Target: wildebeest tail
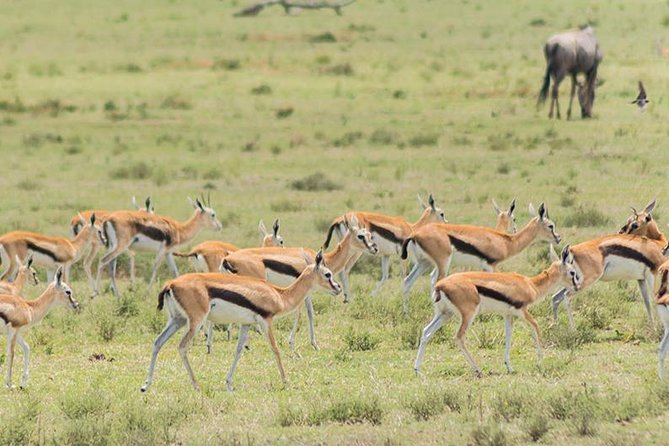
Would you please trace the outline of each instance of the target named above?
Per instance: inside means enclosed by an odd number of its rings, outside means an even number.
[[[170,285],[166,285],[160,292],[158,296],[158,301],[157,310],[160,311],[163,309],[164,305],[165,296],[169,294],[173,293],[171,288]]]
[[[413,238],[412,237],[408,237],[403,241],[401,249],[401,259],[406,260],[408,257],[408,246],[410,242],[415,242]]]
[[[238,270],[234,268],[230,262],[226,259],[225,259],[222,261],[221,268],[224,270],[229,272],[233,274],[237,274],[238,272]]]
[[[552,46],[547,43],[544,48],[545,57],[547,66],[542,87],[540,91],[537,103],[538,105],[544,103],[547,97],[550,85],[550,74],[552,70],[552,66],[554,62],[554,57],[558,47],[557,45],[552,45]]]

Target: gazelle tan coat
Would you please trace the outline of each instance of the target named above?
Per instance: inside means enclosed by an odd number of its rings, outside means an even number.
[[[34,268],[32,268],[32,256],[28,256],[27,260],[19,268],[16,278],[14,282],[4,281],[0,281],[0,294],[8,294],[17,296],[21,295],[25,284],[29,279],[35,286],[39,284],[39,280],[36,272]]]

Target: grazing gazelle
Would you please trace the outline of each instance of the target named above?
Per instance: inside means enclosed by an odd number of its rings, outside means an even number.
[[[631,235],[609,235],[577,244],[570,248],[583,279],[581,290],[598,281],[609,281],[636,280],[643,298],[651,327],[654,327],[654,319],[651,306],[651,294],[654,287],[655,276],[659,268],[666,259],[663,253],[665,243],[650,238]],[[570,325],[574,329],[575,324],[569,303],[570,298],[575,292],[563,288],[552,297],[552,309],[554,318],[557,322],[559,305],[564,300]]]
[[[511,203],[507,210],[501,209],[499,207],[494,199],[492,199],[492,204],[497,217],[496,221],[496,225],[494,229],[500,232],[505,232],[513,234],[517,232],[516,220],[515,217],[514,212],[516,205],[516,199],[514,198]]]
[[[189,273],[167,282],[158,295],[158,310],[167,305],[169,317],[166,327],[154,342],[150,365],[146,382],[141,388],[142,393],[150,387],[158,353],[167,340],[183,326],[187,326],[187,331],[178,346],[179,353],[195,390],[199,387],[188,360],[187,353],[194,336],[206,320],[219,324],[236,323],[241,325],[239,337],[234,360],[226,378],[227,389],[232,391],[233,375],[246,342],[250,326],[257,325],[266,334],[275,357],[282,381],[286,383],[285,374],[273,330],[273,322],[274,318],[290,312],[300,305],[308,293],[317,286],[331,291],[334,296],[341,292],[341,286],[334,281],[333,274],[323,263],[323,255],[319,252],[315,259],[289,287],[281,288],[257,278],[218,273]]]
[[[660,379],[664,379],[665,373],[665,360],[669,346],[669,263],[665,263],[660,267],[661,273],[661,278],[660,287],[656,295],[656,299],[655,301],[659,318],[664,328],[664,333],[659,347],[658,372]]]
[[[108,243],[108,250],[99,263],[95,288],[97,294],[102,269],[128,249],[157,252],[150,281],[149,289],[154,282],[158,268],[164,256],[174,276],[178,276],[178,271],[172,253],[175,249],[196,237],[201,230],[205,228],[220,230],[222,226],[213,209],[204,205],[198,198],[194,201],[189,199],[194,209],[194,213],[188,221],[182,223],[168,217],[144,212],[120,211],[111,213],[103,224],[103,234]],[[119,294],[114,275],[112,273],[112,289],[115,295]]]
[[[193,247],[190,251],[185,253],[175,252],[173,254],[178,257],[182,257],[193,258],[196,270],[200,272],[218,272],[222,261],[227,255],[240,249],[239,247],[222,241],[211,240],[203,242]],[[284,246],[284,240],[279,233],[280,226],[278,218],[273,222],[272,233],[268,233],[262,220],[259,222],[259,230],[262,238],[261,247],[280,247]]]
[[[51,280],[51,274],[60,266],[64,266],[64,278],[68,281],[71,265],[79,260],[90,244],[98,235],[99,228],[95,225],[96,215],[92,214],[88,224],[83,227],[75,238],[71,240],[61,237],[55,237],[29,232],[16,231],[10,232],[0,237],[0,255],[2,262],[8,265],[7,270],[0,276],[0,280],[5,280],[9,277],[13,277],[24,260],[32,254],[34,263],[47,267],[47,279]],[[92,277],[88,277],[91,282]]]
[[[433,284],[438,280],[448,275],[451,266],[464,266],[486,271],[493,271],[498,264],[521,252],[538,238],[560,244],[560,236],[556,231],[555,224],[549,217],[545,206],[542,202],[537,213],[530,203],[530,214],[535,215],[524,227],[514,234],[507,234],[487,227],[467,225],[439,224],[430,224],[416,230],[404,242],[401,255],[405,260],[410,252],[415,260],[413,268],[404,280],[404,312],[408,312],[408,293],[418,277],[431,267],[437,267],[432,276]]]
[[[412,224],[401,217],[394,217],[381,214],[365,212],[351,212],[337,218],[329,228],[326,240],[323,246],[327,248],[334,232],[341,241],[346,232],[345,219],[355,215],[360,225],[365,227],[371,234],[378,247],[381,256],[382,276],[372,292],[375,296],[388,278],[389,274],[390,256],[399,254],[403,241],[415,230],[428,223],[445,222],[445,215],[443,210],[437,206],[431,193],[428,198],[429,204],[425,204],[419,194],[418,199],[424,210],[418,221]],[[362,253],[361,253],[351,259],[338,276],[343,283],[347,283],[349,272]]]
[[[251,248],[239,250],[230,254],[222,262],[220,271],[245,276],[261,278],[280,286],[287,286],[295,280],[305,269],[316,255],[316,251],[305,248]],[[343,270],[352,258],[359,258],[361,253],[367,252],[373,255],[377,253],[378,249],[367,229],[360,227],[355,215],[351,215],[351,221],[345,220],[347,228],[346,234],[334,249],[324,254],[324,261],[335,274]],[[305,300],[305,306],[307,310],[311,343],[314,349],[318,350],[314,328],[314,312],[311,297],[307,296]],[[299,307],[295,313],[294,325],[289,338],[290,348],[294,351],[294,341],[299,319]],[[349,288],[347,281],[342,281],[344,296],[344,302],[348,302]]]
[[[32,255],[29,255],[24,263],[20,266],[14,282],[4,281],[0,281],[0,294],[22,295],[21,294],[26,281],[30,279],[33,285],[38,285],[39,281],[36,271],[32,266],[33,260]],[[17,257],[16,262],[21,263]]]
[[[528,311],[529,307],[535,303],[559,282],[575,290],[579,288],[582,278],[576,269],[568,244],[562,251],[561,260],[550,245],[550,252],[552,263],[548,268],[535,276],[529,277],[514,273],[467,272],[454,274],[438,281],[433,291],[435,317],[423,330],[414,367],[416,374],[420,374],[420,369],[427,343],[437,330],[455,313],[459,314],[461,321],[454,340],[478,377],[482,373],[465,346],[465,335],[476,316],[481,312],[490,312],[501,314],[505,320],[505,349],[504,360],[507,370],[511,373],[510,350],[514,317],[521,317],[532,328],[539,363],[542,358],[541,338],[537,322]]]
[[[20,387],[25,388],[29,375],[28,370],[30,358],[30,350],[23,336],[31,327],[41,321],[55,304],[63,304],[77,310],[79,306],[73,297],[71,289],[63,280],[63,269],[60,265],[55,274],[54,280],[38,298],[33,300],[26,300],[18,296],[7,294],[0,294],[0,320],[3,324],[7,333],[6,386],[11,388],[11,378],[15,347],[17,342],[23,351],[23,372]]]

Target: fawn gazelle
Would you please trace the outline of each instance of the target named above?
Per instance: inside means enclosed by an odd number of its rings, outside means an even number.
[[[193,338],[207,319],[218,324],[236,323],[241,325],[235,356],[226,378],[227,390],[232,390],[234,372],[246,342],[250,326],[257,325],[266,334],[275,357],[282,381],[286,382],[285,374],[273,330],[273,322],[274,318],[290,312],[300,305],[306,296],[313,288],[321,287],[336,295],[342,291],[340,285],[334,281],[333,274],[323,263],[323,255],[319,252],[315,259],[289,287],[283,288],[275,286],[262,279],[219,273],[190,273],[166,282],[158,297],[158,310],[167,307],[169,315],[168,323],[163,331],[155,340],[147,379],[141,389],[142,393],[150,387],[158,353],[166,341],[183,326],[187,326],[187,332],[177,347],[194,389],[200,389],[188,360],[187,354]]]
[[[510,350],[514,317],[521,317],[532,329],[536,345],[538,360],[542,359],[541,338],[537,322],[528,311],[529,306],[534,304],[560,281],[576,291],[581,284],[581,277],[577,271],[568,245],[563,249],[561,259],[556,256],[551,244],[550,251],[552,263],[547,269],[535,276],[529,277],[514,273],[476,272],[457,273],[437,281],[432,295],[435,314],[434,318],[423,330],[414,368],[415,372],[419,374],[426,346],[430,339],[441,326],[456,313],[460,315],[460,325],[455,337],[455,342],[463,353],[467,361],[477,375],[481,377],[481,370],[471,356],[465,345],[465,336],[473,321],[480,312],[493,312],[503,315],[505,320],[505,363],[507,370],[511,373]]]
[[[36,271],[32,266],[33,260],[31,255],[29,255],[24,263],[20,266],[14,282],[4,281],[0,281],[0,294],[9,294],[18,296],[22,294],[22,291],[26,281],[31,280],[32,284],[36,286],[39,282]],[[16,262],[21,263],[17,257]]]

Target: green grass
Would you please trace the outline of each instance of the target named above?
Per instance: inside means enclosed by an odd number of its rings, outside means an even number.
[[[289,18],[277,7],[248,20],[231,17],[246,2],[96,2],[46,0],[39,2],[5,2],[0,19],[0,135],[1,171],[0,232],[21,229],[66,236],[69,219],[80,209],[129,209],[131,196],[152,196],[159,212],[184,220],[191,214],[186,198],[207,191],[224,225],[222,233],[202,233],[192,244],[212,237],[247,247],[258,244],[257,223],[279,217],[287,246],[320,247],[331,220],[350,208],[418,218],[417,193],[432,192],[450,222],[494,225],[490,200],[518,200],[517,223],[527,221],[526,204],[545,202],[565,242],[574,243],[618,230],[630,211],[657,196],[660,208],[669,201],[665,176],[668,111],[661,95],[669,83],[666,61],[655,53],[655,40],[667,30],[666,5],[651,1],[527,2],[397,0],[354,2],[338,17],[331,11],[307,11]],[[507,375],[503,362],[503,321],[494,315],[474,323],[467,342],[485,375],[475,379],[452,340],[457,322],[448,323],[429,344],[423,368],[425,382],[412,371],[420,331],[432,318],[426,277],[413,289],[409,318],[401,314],[400,264],[394,259],[386,288],[375,299],[369,295],[380,273],[378,259],[363,258],[352,277],[353,298],[349,306],[318,292],[314,299],[320,352],[311,350],[304,322],[297,337],[299,356],[288,352],[289,317],[276,324],[289,383],[283,389],[267,342],[254,333],[237,371],[234,394],[226,392],[224,380],[235,347],[218,331],[213,354],[207,356],[202,335],[196,338],[190,357],[204,391],[192,391],[172,339],[160,354],[153,386],[145,396],[138,391],[145,378],[152,343],[166,318],[155,310],[158,286],[146,291],[152,255],[138,254],[138,286],[128,289],[125,259],[119,267],[124,297],[117,303],[108,293],[92,301],[82,270],[75,267],[72,286],[83,307],[79,315],[58,309],[26,336],[33,350],[29,388],[2,392],[0,443],[117,444],[515,444],[537,441],[543,444],[666,444],[669,388],[658,383],[655,370],[658,334],[650,331],[635,285],[599,284],[577,296],[573,304],[579,332],[569,332],[564,319],[552,326],[548,301],[531,309],[545,334],[545,360],[538,368],[530,332],[518,322],[511,351],[515,374]],[[549,34],[592,21],[605,55],[592,120],[548,121],[546,108],[536,111],[535,102],[545,68],[541,48]],[[547,264],[545,245],[536,245],[502,265],[502,270],[534,274]],[[653,101],[644,115],[628,104],[641,77]],[[561,88],[562,113],[566,115],[569,81]],[[19,380],[20,353],[16,361],[15,382]]]

